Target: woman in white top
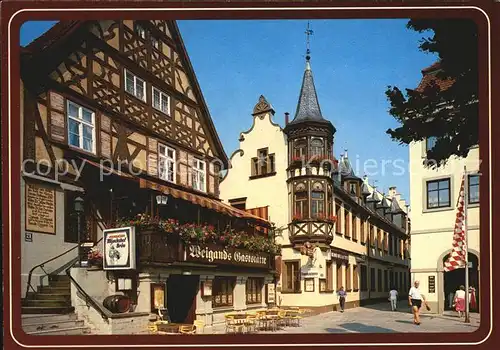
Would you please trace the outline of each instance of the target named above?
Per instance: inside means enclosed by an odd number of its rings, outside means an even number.
[[[398,293],[396,289],[397,288],[392,287],[389,293],[389,300],[391,304],[391,307],[392,311],[396,311],[397,307]]]
[[[420,293],[419,286],[419,281],[415,281],[414,283],[414,287],[411,287],[410,291],[409,292],[409,299],[408,297],[409,304],[412,308],[412,312],[414,317],[414,324],[419,325],[420,325],[420,314],[419,316],[421,305],[422,307],[422,300],[427,307],[427,303],[424,296]]]

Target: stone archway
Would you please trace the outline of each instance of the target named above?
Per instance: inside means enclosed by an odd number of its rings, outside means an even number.
[[[449,302],[445,299],[445,278],[444,265],[443,260],[450,254],[450,250],[447,250],[440,255],[437,261],[438,283],[437,282],[438,302],[438,311],[441,315],[445,310],[445,303]],[[477,271],[477,274],[475,280],[476,284],[475,286],[477,295],[479,291],[480,271],[480,265],[479,263],[480,255],[478,251],[468,248],[469,261],[476,261],[478,266],[473,266],[472,270]],[[453,273],[452,271],[448,273]],[[452,286],[455,288],[457,286]]]

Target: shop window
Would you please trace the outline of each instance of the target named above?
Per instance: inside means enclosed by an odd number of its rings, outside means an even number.
[[[383,291],[383,287],[382,270],[380,269],[378,269],[377,282],[377,290],[378,292],[382,292]]]
[[[360,290],[363,291],[368,291],[368,270],[366,266],[365,265],[361,265],[360,270],[360,282],[361,286]]]
[[[301,291],[300,280],[300,268],[299,261],[285,261],[283,271],[283,281],[282,292],[297,293]]]
[[[346,284],[345,289],[348,291],[352,290],[351,275],[352,271],[351,270],[352,265],[348,264],[345,269],[346,275]]]
[[[246,300],[247,304],[252,304],[261,303],[262,301],[262,291],[264,283],[264,280],[261,278],[248,278],[246,284]]]
[[[328,261],[327,263],[326,261],[326,291],[333,291],[333,265],[332,261]]]
[[[233,306],[233,292],[235,284],[235,277],[215,277],[213,283],[213,288],[212,292],[213,296],[212,303],[214,307],[227,306]]]
[[[356,292],[359,290],[359,269],[358,265],[353,265],[353,291]]]
[[[384,291],[387,292],[389,291],[389,286],[388,275],[388,271],[386,270],[385,269],[383,273],[384,275]]]
[[[371,268],[370,271],[370,290],[372,291],[376,291],[376,279],[375,268]]]
[[[336,290],[339,290],[343,285],[343,281],[342,264],[338,262],[337,263],[337,268],[336,272],[337,272]]]

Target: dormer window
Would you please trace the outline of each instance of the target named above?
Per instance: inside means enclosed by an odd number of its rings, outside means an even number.
[[[357,187],[356,183],[352,182],[349,185],[349,192],[352,196],[356,196],[357,194]]]

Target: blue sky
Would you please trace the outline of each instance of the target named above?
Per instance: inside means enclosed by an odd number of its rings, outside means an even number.
[[[407,19],[373,20],[343,20],[311,20],[311,29],[315,32],[311,38],[311,63],[320,106],[324,117],[330,120],[336,128],[334,151],[337,158],[347,147],[349,156],[355,168],[357,158],[359,163],[358,176],[364,176],[363,163],[371,158],[379,164],[379,173],[369,178],[377,181],[377,186],[382,190],[394,185],[405,199],[409,200],[409,175],[407,171],[402,175],[392,174],[400,170],[387,163],[386,170],[382,175],[381,161],[403,160],[398,165],[408,169],[408,147],[399,145],[384,132],[389,128],[398,126],[388,112],[389,104],[384,93],[388,85],[395,85],[401,88],[416,87],[421,78],[421,70],[434,62],[437,57],[418,51],[419,40],[427,33],[417,33],[406,28]],[[184,41],[217,130],[227,154],[231,154],[239,145],[238,139],[240,132],[249,129],[252,124],[252,110],[262,93],[277,111],[274,120],[283,126],[285,111],[293,118],[297,104],[305,62],[305,31],[308,20],[288,20],[200,21],[178,21]],[[25,45],[52,26],[54,22],[26,22],[21,29],[21,45]]]

